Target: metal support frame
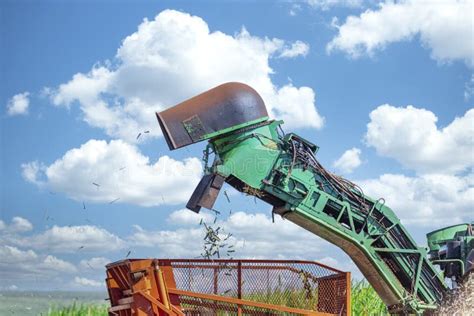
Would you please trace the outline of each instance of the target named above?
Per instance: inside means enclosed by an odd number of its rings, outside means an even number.
[[[295,145],[290,144],[288,135],[280,139],[276,130],[281,122],[276,122],[263,126],[259,126],[241,133],[215,138],[210,143],[216,156],[216,162],[209,171],[226,178],[239,179],[228,183],[242,191],[247,186],[258,192],[258,197],[274,204],[273,212],[279,214],[342,248],[348,253],[393,312],[415,312],[436,308],[447,288],[441,276],[428,259],[425,249],[417,247],[415,242],[394,213],[381,199],[375,200],[358,192],[354,192],[371,207],[364,211],[356,205],[336,195],[318,171],[294,158]],[[262,135],[257,141],[255,135]],[[258,163],[265,165],[258,169]],[[299,139],[295,134],[291,139]],[[317,200],[313,200],[312,196],[317,196]],[[272,147],[270,143],[278,144]]]
[[[219,311],[234,313],[240,315],[264,316],[270,314],[288,313],[295,315],[350,315],[350,273],[346,273],[319,263],[308,261],[280,260],[230,260],[220,259],[216,260],[196,259],[129,259],[107,265],[107,283],[111,304],[108,315],[129,316],[133,315],[154,316],[162,315],[177,316],[192,315],[201,308],[211,309],[213,314],[217,315]],[[275,275],[283,275],[289,287],[281,289],[282,293],[297,291],[297,285],[302,283],[301,273],[309,279],[317,293],[314,297],[318,303],[310,309],[302,306],[279,304],[265,297],[268,290],[273,288],[269,281],[275,284]],[[232,271],[231,279],[235,281],[235,292],[224,294],[220,292],[223,286],[227,287],[231,285],[224,275],[228,271]],[[325,292],[324,287],[335,290],[339,287],[338,291]],[[304,296],[299,297],[304,302]]]

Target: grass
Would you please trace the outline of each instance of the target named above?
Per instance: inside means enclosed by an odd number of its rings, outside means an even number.
[[[365,315],[382,316],[389,315],[385,306],[372,287],[366,281],[353,281],[351,302],[352,306],[352,315]],[[77,304],[75,303],[70,306],[61,308],[50,308],[46,316],[107,316],[107,305],[97,305]],[[294,306],[294,302],[300,302],[301,300],[294,296],[280,295],[284,293],[279,293],[279,295],[275,295],[275,303],[279,304],[284,303],[289,306]],[[281,297],[286,297],[290,297],[289,301],[283,302],[281,301]],[[302,293],[298,293],[298,295],[306,295]]]
[[[365,281],[353,281],[352,284],[351,303],[352,311],[352,315],[371,315],[375,316],[384,315],[389,315],[387,308],[373,288]]]
[[[79,304],[73,303],[73,304],[67,307],[58,308],[54,307],[50,307],[48,311],[47,316],[108,316],[108,305]]]

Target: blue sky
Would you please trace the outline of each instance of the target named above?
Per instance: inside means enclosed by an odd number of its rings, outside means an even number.
[[[100,289],[105,263],[123,258],[131,249],[133,257],[197,257],[201,252],[199,217],[182,209],[200,176],[199,160],[204,143],[170,153],[152,114],[226,81],[242,81],[254,86],[263,97],[273,116],[286,120],[285,131],[294,131],[320,145],[319,158],[326,167],[359,183],[366,193],[376,198],[383,196],[421,244],[427,232],[445,225],[473,220],[473,129],[474,67],[472,3],[463,0],[424,4],[420,2],[322,1],[251,2],[223,1],[181,2],[123,1],[117,2],[1,1],[0,135],[1,139],[0,270],[2,289]],[[287,258],[319,260],[359,274],[346,255],[335,247],[285,221],[270,222],[270,207],[228,189],[231,204],[221,195],[216,208],[223,212],[217,223],[233,233],[239,257]],[[203,212],[204,219],[213,221],[211,214]],[[139,132],[151,131],[135,139]]]

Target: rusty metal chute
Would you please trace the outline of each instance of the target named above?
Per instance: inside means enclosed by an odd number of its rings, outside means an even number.
[[[162,112],[156,113],[157,117],[165,138],[170,149],[176,149],[212,137],[213,133],[237,126],[253,123],[268,119],[268,114],[264,102],[258,93],[252,88],[242,83],[232,82],[228,82],[196,96]]]

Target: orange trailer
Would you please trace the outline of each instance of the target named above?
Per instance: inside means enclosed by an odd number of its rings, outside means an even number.
[[[237,315],[350,315],[350,273],[341,271],[316,262],[308,261],[264,260],[232,260],[176,259],[131,259],[120,261],[107,265],[107,277],[106,281],[111,304],[109,315],[125,316],[178,315],[200,316]]]

